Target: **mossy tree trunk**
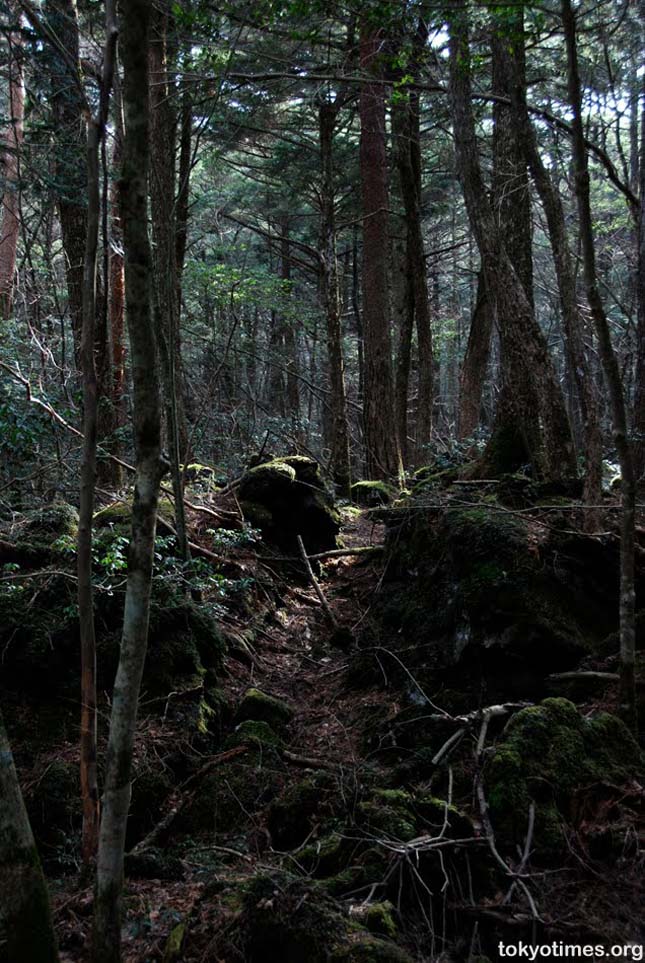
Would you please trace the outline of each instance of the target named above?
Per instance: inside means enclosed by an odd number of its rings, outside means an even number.
[[[131,789],[133,747],[139,695],[147,645],[153,560],[159,486],[163,471],[161,452],[161,411],[156,340],[150,308],[151,258],[147,229],[147,191],[150,149],[149,126],[149,53],[151,7],[150,0],[123,0],[119,6],[120,46],[124,75],[125,138],[121,181],[123,212],[127,320],[130,339],[134,397],[134,429],[136,453],[136,475],[124,618],[119,660],[113,692],[99,848],[92,954],[93,963],[118,963],[121,958],[120,946],[124,848]]]
[[[594,236],[590,200],[590,179],[582,109],[582,93],[579,73],[575,16],[570,0],[562,0],[561,8],[567,55],[569,101],[573,115],[572,126],[572,147],[586,295],[598,339],[599,351],[608,392],[616,447],[621,471],[621,539],[620,586],[620,710],[627,723],[634,732],[637,728],[635,682],[635,506],[636,484],[633,453],[628,434],[627,413],[618,359],[612,344],[609,325],[598,285]]]
[[[25,960],[31,963],[57,963],[58,955],[52,923],[49,896],[38,853],[27,815],[1,710],[0,712],[0,914],[6,942],[3,947],[3,955],[12,963]]]
[[[502,394],[508,413],[503,419],[505,432],[495,431],[480,470],[489,473],[489,463],[504,457],[512,463],[524,446],[538,475],[549,481],[575,475],[575,461],[571,432],[562,394],[544,337],[537,323],[529,297],[506,248],[500,227],[493,213],[481,172],[472,106],[468,14],[463,4],[454,0],[449,4],[450,52],[450,90],[457,165],[472,229],[479,249],[488,289],[496,304],[500,327],[505,377],[512,371],[512,382]]]

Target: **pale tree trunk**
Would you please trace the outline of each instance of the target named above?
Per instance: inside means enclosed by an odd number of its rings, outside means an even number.
[[[618,360],[612,344],[609,325],[598,286],[594,237],[590,200],[590,182],[587,151],[582,113],[582,97],[578,63],[575,17],[570,0],[562,0],[561,7],[567,54],[569,100],[573,115],[572,126],[572,144],[583,264],[587,299],[597,335],[599,351],[609,396],[615,443],[621,470],[621,546],[620,573],[620,711],[634,732],[637,728],[637,720],[635,686],[635,499],[636,487],[632,448],[629,442],[626,407]]]
[[[385,88],[378,74],[378,61],[382,37],[379,31],[364,23],[362,27],[360,46],[360,62],[364,78],[361,85],[359,109],[361,126],[360,141],[360,163],[363,229],[363,279],[364,388],[363,408],[366,473],[370,479],[397,479],[402,477],[402,466],[395,412],[388,292],[388,201],[385,111]]]
[[[189,551],[183,495],[182,461],[185,455],[187,432],[185,427],[181,397],[178,283],[176,258],[175,151],[177,128],[175,113],[172,103],[167,48],[169,4],[156,8],[153,19],[154,32],[150,49],[151,115],[151,166],[150,189],[154,256],[153,260],[157,323],[164,374],[168,446],[170,456],[178,548],[179,555],[186,561],[189,557]]]
[[[479,249],[487,287],[497,306],[506,371],[513,371],[514,384],[521,387],[506,394],[512,417],[506,418],[514,434],[519,430],[537,474],[547,480],[555,480],[575,475],[575,460],[570,428],[562,395],[544,337],[538,325],[528,296],[507,252],[501,232],[491,207],[481,173],[471,100],[470,58],[467,10],[458,0],[452,0],[449,7],[450,43],[450,90],[457,165],[472,229]],[[494,436],[494,440],[498,445],[501,438]],[[492,441],[487,448],[489,458]]]
[[[100,100],[97,116],[89,117],[87,147],[88,200],[87,231],[83,285],[83,319],[80,358],[83,390],[83,444],[80,485],[79,522],[77,541],[78,601],[81,654],[81,712],[80,767],[81,794],[83,807],[82,856],[85,869],[89,868],[95,858],[99,826],[99,801],[97,771],[96,656],[92,579],[92,532],[95,491],[98,397],[97,378],[94,354],[96,312],[97,260],[100,214],[100,194],[99,179],[101,142],[105,135],[116,48],[117,31],[114,0],[105,0],[106,40],[103,61]]]
[[[121,182],[123,209],[127,321],[130,339],[134,401],[134,430],[136,453],[136,475],[123,628],[118,667],[113,692],[99,848],[92,954],[93,963],[120,963],[120,946],[124,848],[131,793],[131,776],[138,701],[146,653],[159,485],[164,470],[161,455],[161,413],[156,340],[150,308],[151,258],[147,229],[147,192],[150,146],[149,127],[149,78],[150,0],[122,0],[120,7],[120,49],[124,72],[123,98],[125,117],[124,153]]]
[[[48,890],[26,811],[2,714],[0,709],[0,875],[0,916],[6,941],[2,949],[4,957],[11,963],[22,961],[33,963],[57,963],[58,955],[52,922]]]
[[[284,362],[286,369],[286,411],[291,420],[295,438],[300,441],[300,403],[298,377],[298,348],[293,319],[289,317],[282,317],[282,338],[285,351]],[[281,234],[280,247],[280,279],[285,282],[283,294],[291,296],[291,246],[289,236],[290,227],[288,214],[283,214],[279,220]]]
[[[339,109],[337,104],[324,101],[319,106],[319,127],[321,166],[321,235],[320,247],[321,263],[321,298],[325,312],[330,385],[331,427],[330,450],[330,472],[342,496],[349,497],[351,485],[350,455],[341,314],[341,304],[336,243],[333,149],[334,130]]]
[[[10,125],[4,140],[3,159],[5,186],[2,204],[0,226],[0,318],[6,320],[12,315],[17,251],[20,229],[20,152],[24,134],[24,105],[25,91],[22,58],[22,35],[17,29],[9,34],[9,61],[8,65]],[[10,7],[10,13],[20,27],[20,13],[17,4]]]

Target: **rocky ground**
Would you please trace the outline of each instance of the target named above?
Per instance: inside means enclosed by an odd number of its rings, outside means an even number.
[[[569,495],[536,490],[517,477],[493,488],[453,484],[454,476],[427,470],[402,501],[373,486],[354,494],[364,505],[334,508],[310,463],[287,459],[256,467],[234,495],[201,498],[221,520],[191,512],[191,537],[204,552],[189,572],[192,595],[167,589],[181,582],[162,534],[158,564],[164,590],[155,597],[148,664],[142,696],[128,845],[124,958],[131,963],[209,960],[292,963],[495,959],[498,939],[606,943],[642,942],[644,797],[642,753],[631,735],[611,712],[616,696],[616,535],[609,505],[605,535],[582,535]],[[62,960],[86,961],[92,891],[78,887],[77,682],[71,570],[65,548],[74,520],[55,510],[48,533],[42,519],[11,521],[0,544],[3,563],[2,696],[29,810],[52,887]],[[108,693],[115,659],[122,582],[119,503],[106,515],[97,598],[102,692]],[[308,554],[342,547],[381,550],[336,556],[312,564],[328,610],[304,571],[293,539],[313,515]],[[264,533],[262,541],[247,539],[239,513]],[[108,694],[101,704],[101,741],[105,740]],[[226,582],[213,591],[212,570]]]

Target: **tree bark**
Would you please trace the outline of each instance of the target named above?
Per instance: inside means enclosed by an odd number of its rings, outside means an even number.
[[[120,944],[124,846],[131,791],[133,748],[139,695],[147,645],[151,584],[159,486],[163,471],[161,452],[161,411],[156,340],[150,309],[151,259],[147,229],[147,193],[150,147],[149,122],[149,52],[151,0],[122,0],[120,7],[120,47],[124,73],[125,140],[121,184],[123,204],[127,320],[130,340],[134,397],[134,429],[136,453],[136,476],[124,617],[119,661],[113,692],[99,848],[92,954],[93,963],[119,963],[121,956]]]
[[[458,424],[459,439],[471,438],[480,424],[483,391],[490,352],[494,315],[494,307],[487,292],[484,272],[480,270],[478,275],[476,299],[472,316],[467,346],[460,374],[460,390]]]
[[[635,375],[635,391],[633,421],[635,473],[639,482],[645,474],[645,74],[641,81],[643,99],[640,115],[640,160],[638,166],[639,198],[640,198],[637,237],[636,296],[637,302],[637,345]],[[645,50],[645,0],[639,0],[640,32],[641,50]],[[638,154],[637,150],[633,152],[633,156]]]
[[[152,41],[150,47],[151,117],[151,167],[150,188],[154,258],[155,313],[163,366],[168,443],[175,505],[178,553],[185,561],[190,557],[183,500],[183,484],[182,465],[186,444],[181,441],[187,437],[181,400],[178,283],[176,254],[175,155],[177,125],[172,100],[167,50],[169,3],[154,8]]]
[[[20,228],[20,152],[24,135],[24,109],[25,89],[22,59],[23,45],[20,30],[9,33],[9,50],[8,77],[10,126],[4,139],[3,158],[5,187],[2,202],[0,229],[0,318],[6,320],[12,315],[13,307],[16,260]],[[20,27],[20,13],[17,5],[10,5],[10,13]]]
[[[538,326],[528,297],[507,252],[499,226],[488,199],[480,168],[471,99],[470,58],[467,11],[458,0],[452,0],[449,9],[450,41],[450,92],[457,165],[472,229],[479,249],[488,290],[496,302],[506,371],[513,372],[513,383],[520,387],[505,394],[510,413],[505,420],[512,430],[511,449],[515,444],[518,431],[537,475],[550,481],[575,475],[575,460],[570,428],[561,392],[543,335]],[[492,447],[510,443],[496,431],[488,446],[480,469],[485,471],[488,461],[498,463],[509,456],[508,451],[494,452]]]
[[[320,244],[321,266],[321,298],[326,317],[331,409],[330,471],[341,495],[350,497],[351,475],[344,358],[342,337],[341,305],[336,244],[334,172],[333,157],[333,140],[338,111],[338,104],[323,100],[318,109],[321,167],[321,233]]]
[[[76,362],[80,364],[80,351],[83,311],[83,283],[85,248],[87,232],[87,209],[84,201],[87,181],[85,106],[81,83],[78,16],[75,0],[45,0],[44,11],[47,28],[56,42],[48,45],[51,62],[52,115],[54,128],[54,161],[57,201],[65,259],[69,306]]]
[[[402,464],[395,413],[387,279],[388,255],[388,200],[385,115],[385,88],[379,76],[378,61],[382,37],[381,32],[367,23],[362,24],[360,47],[360,65],[365,78],[361,84],[359,110],[361,127],[360,142],[360,163],[363,229],[363,277],[364,392],[363,407],[366,477],[377,479],[401,478]]]
[[[632,449],[628,437],[627,413],[618,360],[612,344],[609,325],[598,286],[594,235],[590,201],[590,181],[582,112],[582,97],[578,63],[575,16],[570,0],[560,0],[567,55],[569,100],[573,115],[572,126],[572,146],[581,243],[587,299],[597,335],[599,351],[608,392],[613,424],[615,443],[621,470],[621,544],[620,571],[620,712],[635,733],[637,729],[635,683],[635,593],[634,576],[635,554],[635,502],[636,484]]]
[[[83,391],[83,445],[80,486],[79,521],[77,545],[78,600],[81,655],[81,708],[80,775],[83,812],[82,843],[82,856],[85,869],[89,868],[95,858],[99,826],[99,799],[97,773],[96,656],[92,579],[92,536],[96,467],[98,395],[97,378],[94,354],[95,338],[97,271],[97,257],[100,215],[100,144],[105,135],[116,48],[117,30],[113,0],[105,0],[106,38],[98,115],[89,118],[87,141],[87,191],[88,203],[87,232],[83,282],[83,319],[80,357]]]
[[[0,710],[0,834],[0,912],[4,933],[3,956],[10,961],[28,961],[32,963],[57,963],[58,955],[52,922],[48,890],[26,811],[2,714]]]

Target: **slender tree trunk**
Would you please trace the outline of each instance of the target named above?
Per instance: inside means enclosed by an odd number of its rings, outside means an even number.
[[[602,479],[602,434],[595,386],[584,343],[584,323],[579,310],[573,261],[568,241],[566,225],[561,198],[541,158],[535,134],[526,110],[526,104],[520,105],[523,136],[528,164],[545,213],[554,263],[564,330],[567,359],[574,383],[583,426],[586,469],[584,498],[589,506],[596,506],[601,502]],[[598,520],[598,513],[590,508],[584,517],[587,530],[593,530]]]
[[[188,559],[189,552],[183,496],[182,462],[186,446],[182,439],[188,437],[183,421],[183,406],[181,402],[178,284],[176,256],[175,153],[177,126],[171,99],[171,91],[167,55],[168,5],[164,4],[159,8],[155,7],[153,22],[155,30],[150,48],[151,112],[151,171],[150,188],[154,255],[153,259],[157,324],[164,375],[167,428],[175,511],[178,551],[181,558]]]
[[[480,168],[471,99],[470,59],[467,10],[459,0],[452,0],[449,7],[450,43],[450,90],[457,165],[472,229],[478,245],[488,290],[496,303],[506,371],[513,372],[514,391],[505,392],[509,413],[505,420],[514,435],[519,431],[537,474],[549,481],[575,475],[575,462],[570,428],[562,395],[544,337],[536,321],[529,298],[507,252],[499,226],[490,206]],[[485,471],[487,458],[499,464],[501,457],[508,457],[506,452],[492,454],[492,445],[502,446],[506,440],[495,432],[482,462]]]
[[[401,478],[402,466],[395,412],[387,277],[388,255],[388,200],[385,115],[385,88],[378,74],[378,60],[382,37],[379,31],[365,23],[362,27],[360,46],[361,69],[366,76],[361,85],[359,110],[361,123],[360,146],[360,161],[363,227],[363,278],[364,380],[364,435],[367,477],[385,479]]]
[[[111,446],[112,454],[122,457],[122,444],[119,433],[126,425],[125,395],[126,391],[125,372],[126,351],[125,342],[125,288],[120,188],[120,181],[115,177],[110,186],[109,196],[110,216],[110,236],[108,282],[109,359],[108,379],[105,389],[107,400],[112,409],[112,424],[116,435]],[[120,97],[120,92],[117,98],[117,118],[115,124],[112,170],[119,171],[122,160],[123,138]],[[123,485],[123,468],[111,460],[110,480],[115,489]]]
[[[150,309],[151,259],[147,228],[147,191],[150,147],[149,124],[149,72],[150,0],[122,0],[120,7],[120,47],[124,73],[125,136],[121,186],[123,209],[127,317],[130,340],[134,396],[134,429],[136,453],[136,476],[123,629],[118,668],[114,685],[100,835],[92,953],[93,963],[120,963],[121,911],[125,836],[130,801],[133,748],[139,695],[147,645],[151,586],[159,486],[163,471],[161,452],[161,411],[156,340]]]
[[[85,247],[87,232],[87,210],[84,203],[87,179],[85,107],[81,84],[78,17],[75,0],[45,0],[44,11],[48,29],[58,42],[48,46],[49,53],[52,94],[51,98],[54,132],[54,158],[57,200],[65,260],[69,304],[76,361],[79,365],[83,310],[83,286]]]
[[[620,579],[620,708],[626,721],[635,732],[637,728],[635,685],[635,593],[634,576],[635,554],[635,498],[636,488],[633,455],[629,440],[626,407],[618,360],[612,344],[608,321],[598,286],[594,237],[590,200],[590,181],[582,112],[582,97],[578,63],[575,17],[570,0],[560,0],[567,55],[569,100],[573,115],[572,126],[572,145],[575,174],[575,181],[585,282],[588,303],[596,331],[600,355],[609,396],[616,448],[621,471],[621,544]]]
[[[292,318],[288,317],[282,317],[282,337],[285,353],[284,362],[286,369],[286,412],[291,419],[295,437],[299,438],[300,404],[298,376],[299,372],[297,343],[295,330]],[[281,234],[280,249],[280,276],[284,284],[284,297],[291,297],[291,247],[289,239],[290,228],[288,215],[284,214],[279,220]]]
[[[490,353],[494,314],[494,309],[487,292],[484,272],[480,270],[478,275],[476,301],[472,316],[467,346],[460,374],[460,389],[458,431],[461,440],[472,437],[480,423],[483,390]]]
[[[338,108],[336,104],[325,101],[319,105],[319,127],[321,166],[321,238],[320,243],[321,265],[321,292],[327,327],[327,345],[331,393],[330,398],[331,411],[330,468],[332,476],[342,495],[349,498],[351,485],[350,452],[348,426],[341,314],[341,304],[336,243],[333,150],[333,140]]]
[[[48,890],[26,811],[2,714],[0,710],[0,877],[0,917],[4,932],[3,956],[11,963],[57,963],[58,955],[52,922]]]
[[[645,74],[641,80],[642,105],[640,115],[640,161],[632,165],[638,167],[638,182],[640,199],[637,238],[637,258],[636,281],[637,313],[637,345],[635,375],[635,391],[633,421],[635,472],[637,480],[641,481],[645,473]],[[645,0],[639,0],[641,52],[645,52]],[[638,158],[638,149],[632,151],[632,157]],[[636,98],[636,109],[638,109],[638,98]],[[638,133],[635,138],[638,144]]]
[[[12,315],[17,252],[20,229],[20,152],[24,134],[24,105],[25,91],[22,58],[22,35],[18,30],[9,34],[9,52],[8,75],[10,125],[4,141],[3,160],[5,185],[1,211],[0,230],[0,318],[6,320]],[[17,4],[10,7],[10,13],[20,27],[20,13]]]
[[[114,65],[117,33],[114,1],[106,0],[106,40],[98,115],[89,118],[87,147],[88,201],[87,232],[83,285],[83,322],[80,358],[83,390],[83,449],[81,469],[79,515],[77,547],[78,599],[81,653],[81,710],[80,775],[83,812],[82,855],[84,865],[87,870],[95,859],[99,829],[99,800],[97,772],[96,655],[92,578],[92,530],[95,490],[98,400],[97,378],[94,355],[96,310],[97,261],[100,215],[100,146],[105,133]]]

